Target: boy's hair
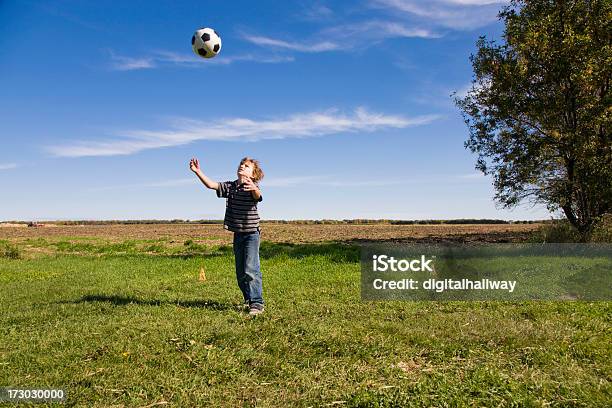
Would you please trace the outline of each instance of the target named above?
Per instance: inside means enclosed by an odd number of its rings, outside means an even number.
[[[257,182],[263,179],[264,175],[264,173],[259,164],[259,161],[249,157],[245,157],[240,161],[240,165],[241,165],[246,162],[251,162],[253,165],[253,175],[252,177],[253,181]]]

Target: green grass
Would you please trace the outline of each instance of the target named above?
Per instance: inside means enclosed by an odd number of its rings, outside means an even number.
[[[15,259],[17,259],[21,257],[21,252],[18,247],[12,244],[6,240],[0,240],[0,258]]]
[[[371,406],[375,407],[434,406],[556,406],[605,407],[611,405],[611,307],[609,302],[360,302],[359,249],[338,244],[295,245],[263,243],[261,251],[266,313],[253,319],[237,309],[242,300],[235,282],[231,247],[209,247],[191,242],[176,251],[161,242],[126,241],[122,243],[78,242],[79,247],[53,243],[54,254],[20,259],[0,258],[0,386],[65,388],[68,395],[67,406],[139,406],[167,402],[166,406]],[[198,282],[198,274],[203,265],[208,281]]]

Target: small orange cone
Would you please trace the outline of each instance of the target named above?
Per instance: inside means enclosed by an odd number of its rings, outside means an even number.
[[[203,266],[202,266],[200,270],[199,277],[199,281],[203,282],[207,280],[206,279],[205,270]]]

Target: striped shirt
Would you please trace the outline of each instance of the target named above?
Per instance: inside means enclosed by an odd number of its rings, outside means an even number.
[[[243,191],[243,184],[238,184],[238,180],[233,181],[219,182],[216,192],[219,198],[227,198],[225,215],[224,220],[224,228],[233,232],[256,232],[259,228],[259,223],[260,219],[257,210],[257,202],[262,201],[262,196],[256,201],[252,196],[251,191]]]

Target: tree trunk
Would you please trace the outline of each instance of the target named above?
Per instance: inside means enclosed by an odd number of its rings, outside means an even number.
[[[592,230],[593,229],[595,220],[589,217],[588,219],[579,219],[575,214],[570,204],[565,204],[562,208],[568,220],[573,227],[586,239]]]

